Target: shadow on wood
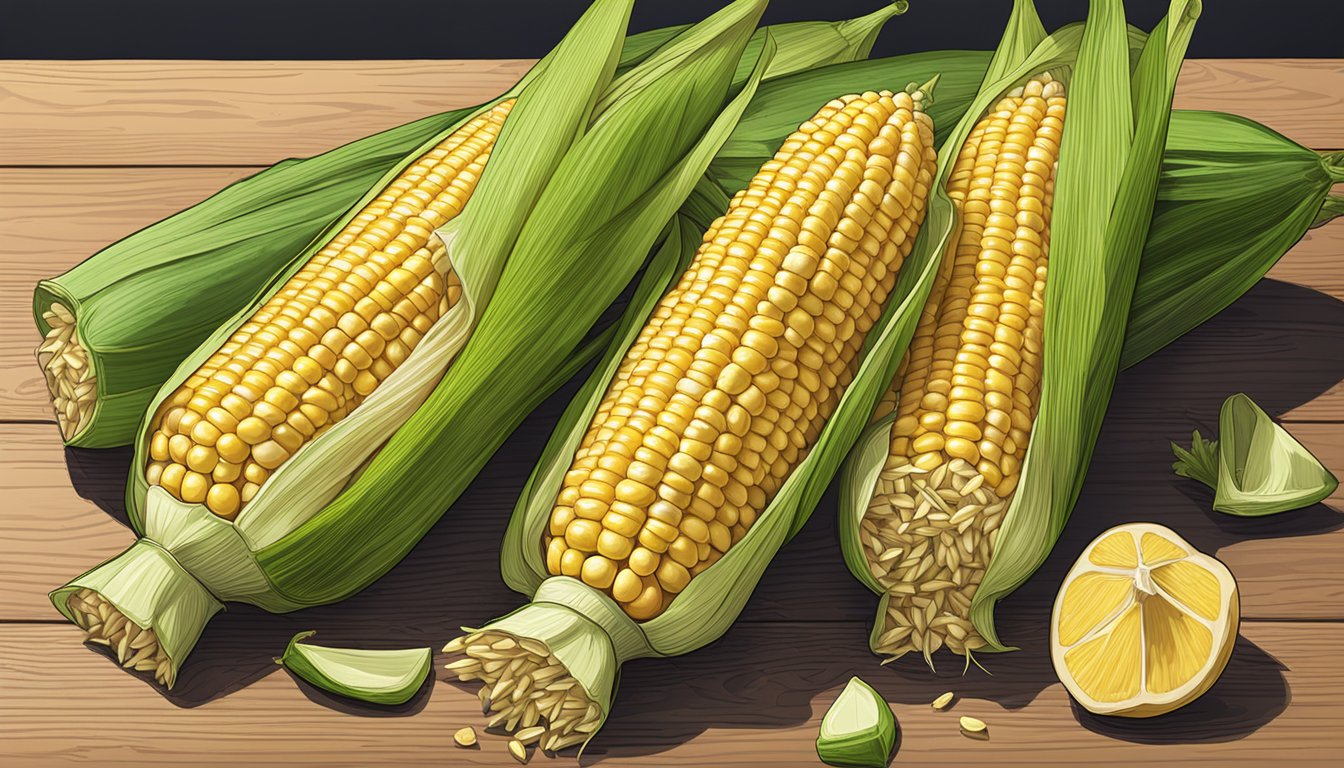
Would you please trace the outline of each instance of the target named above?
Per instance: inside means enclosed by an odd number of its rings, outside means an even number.
[[[860,674],[893,702],[924,705],[954,684],[959,694],[1019,709],[1056,681],[1048,660],[1047,623],[1056,588],[1079,551],[1103,529],[1144,518],[1169,525],[1209,554],[1247,537],[1304,535],[1339,528],[1344,517],[1327,507],[1251,521],[1210,513],[1206,499],[1190,499],[1190,481],[1173,475],[1167,442],[1214,425],[1221,401],[1232,391],[1246,391],[1274,416],[1309,401],[1344,378],[1344,303],[1299,286],[1264,280],[1227,311],[1120,378],[1089,478],[1066,533],[1041,571],[1000,607],[1001,639],[1025,649],[1013,654],[979,657],[992,676],[973,668],[963,677],[961,660],[945,653],[935,657],[936,673],[914,657],[881,668],[865,646],[876,600],[846,572],[836,538],[834,493],[827,494],[803,534],[778,555],[737,625],[720,641],[682,658],[634,661],[624,669],[615,713],[584,755],[599,760],[662,751],[709,728],[783,727],[807,721],[852,674]],[[574,381],[529,416],[448,514],[405,559],[379,581],[345,602],[275,617],[249,606],[232,606],[211,623],[167,698],[181,707],[200,706],[278,671],[272,660],[297,630],[320,629],[324,643],[370,647],[442,646],[462,625],[474,626],[517,607],[524,599],[506,589],[498,574],[499,542],[518,493],[562,409],[578,386]],[[1282,711],[1290,695],[1278,667],[1263,652],[1242,640],[1233,659],[1228,684],[1220,683],[1194,711],[1219,721],[1211,731],[1184,720],[1183,728],[1228,739],[1254,731]],[[67,460],[78,492],[124,521],[121,493],[129,452],[67,450]],[[1089,728],[1123,739],[1132,736],[1121,726],[1085,721]],[[309,695],[326,707],[336,703]]]
[[[130,527],[125,502],[125,488],[133,452],[130,446],[104,449],[65,448],[65,459],[72,485],[78,495],[90,501],[123,525]]]
[[[1141,719],[1097,716],[1073,704],[1073,711],[1080,724],[1092,731],[1114,738],[1144,744],[1177,744],[1233,741],[1248,735],[1271,721],[1287,708],[1291,695],[1282,673],[1286,666],[1245,638],[1239,636],[1228,666],[1214,686],[1199,699],[1178,710],[1158,717]]]

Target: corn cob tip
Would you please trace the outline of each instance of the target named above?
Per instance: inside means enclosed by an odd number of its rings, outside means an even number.
[[[484,714],[491,715],[487,728],[502,728],[524,744],[538,743],[542,750],[552,752],[585,742],[603,722],[601,707],[588,696],[583,687],[543,641],[494,629],[476,631],[454,639],[448,645],[464,656],[445,667],[462,682],[478,681],[483,685],[478,693]]]
[[[83,588],[72,593],[67,599],[67,607],[76,624],[85,631],[85,641],[108,647],[119,664],[132,671],[152,675],[154,681],[171,689],[175,682],[176,670],[166,652],[161,646],[153,629],[140,626],[127,618],[117,607],[93,589]]]
[[[49,328],[35,353],[51,397],[58,425],[65,441],[70,441],[87,426],[97,401],[97,378],[92,359],[81,341],[76,318],[69,308],[59,302],[53,302],[41,316]]]

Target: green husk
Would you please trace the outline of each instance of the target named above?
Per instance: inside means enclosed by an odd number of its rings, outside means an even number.
[[[312,243],[394,168],[402,166],[413,152],[496,103],[490,103],[434,115],[356,141],[312,158],[286,160],[226,187],[206,200],[107,246],[62,275],[38,283],[33,295],[34,320],[43,336],[52,329],[43,315],[55,301],[72,311],[96,381],[96,398],[91,410],[65,444],[82,447],[107,447],[134,443],[138,421],[161,385],[184,358],[238,311],[273,290],[278,275],[290,273]],[[768,79],[828,64],[866,57],[884,23],[904,8],[903,0],[860,18],[838,22],[800,22],[757,29],[741,56],[732,80],[738,88],[750,77],[769,30],[778,50],[763,78]],[[615,76],[626,75],[689,27],[684,25],[632,35],[624,40]],[[516,96],[522,82],[499,98]]]
[[[989,651],[1009,650],[1000,643],[993,621],[993,606],[1027,579],[1044,560],[1061,531],[1079,491],[1117,372],[1156,192],[1176,76],[1200,3],[1176,0],[1140,50],[1135,64],[1119,0],[1094,0],[1081,34],[1070,26],[1046,36],[1028,0],[1019,0],[994,62],[1001,72],[989,72],[977,98],[944,147],[942,158],[949,157],[990,103],[1027,77],[1046,70],[1069,81],[1069,106],[1060,153],[1051,230],[1050,277],[1046,285],[1043,374],[1039,404],[1019,484],[1002,521],[988,568],[973,597],[969,617]],[[858,580],[882,596],[870,644],[876,649],[890,597],[871,574],[858,532],[886,457],[892,415],[871,426],[847,465],[841,484],[841,541],[847,565]],[[1029,55],[1022,57],[1024,40],[1039,40]],[[941,187],[948,170],[944,162],[938,182]]]
[[[1172,442],[1171,447],[1177,459],[1173,466],[1176,474],[1197,480],[1215,491],[1213,509],[1231,515],[1255,517],[1304,508],[1323,501],[1338,488],[1338,480],[1316,457],[1243,392],[1227,397],[1220,411],[1218,440],[1205,440],[1196,429],[1189,451]]]
[[[1339,197],[1330,195],[1333,185],[1344,181],[1344,152],[1321,154],[1300,145],[1266,127],[1242,117],[1215,112],[1175,111],[1169,126],[1161,176],[1122,353],[1122,368],[1136,364],[1212,317],[1247,291],[1312,227],[1321,226],[1341,214]]]
[[[393,706],[405,703],[421,688],[431,669],[433,653],[431,648],[388,650],[374,650],[325,647],[302,642],[315,635],[314,630],[296,633],[289,642],[283,654],[276,662],[307,682],[328,692],[370,703]]]
[[[774,50],[765,45],[752,78],[741,89],[730,88],[733,71],[764,3],[742,0],[682,34],[696,45],[669,45],[639,65],[663,74],[624,91],[594,120],[589,114],[611,81],[630,0],[597,0],[522,90],[466,210],[440,230],[465,296],[425,337],[411,357],[350,415],[292,456],[232,522],[216,517],[202,505],[178,502],[159,487],[147,488],[142,471],[153,404],[141,422],[127,499],[130,521],[139,534],[161,546],[178,567],[153,587],[164,604],[172,593],[204,589],[218,602],[243,601],[277,613],[338,600],[364,588],[398,561],[444,512],[523,416],[586,361],[585,333],[631,280],[747,104]],[[69,616],[66,596],[87,585],[114,604],[137,586],[118,571],[116,558],[51,594],[58,609]],[[183,639],[165,643],[176,671],[209,616],[162,624],[151,606],[142,625]],[[166,398],[254,309],[245,306],[182,363],[154,399]]]
[[[878,692],[858,677],[852,677],[824,715],[816,743],[816,751],[822,762],[834,766],[864,768],[882,768],[887,765],[895,742],[897,727],[896,719],[890,707]]]

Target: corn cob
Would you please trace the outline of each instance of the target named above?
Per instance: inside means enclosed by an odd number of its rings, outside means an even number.
[[[870,92],[831,101],[798,129],[706,233],[677,286],[653,307],[650,319],[613,350],[610,364],[590,381],[606,392],[593,406],[549,505],[529,505],[527,528],[537,525],[535,538],[512,524],[505,540],[521,540],[525,551],[545,551],[543,570],[554,578],[541,584],[528,608],[451,642],[446,651],[466,655],[448,667],[460,680],[480,680],[492,725],[541,729],[543,749],[560,749],[589,739],[607,715],[615,669],[623,659],[653,651],[643,629],[666,621],[725,557],[731,557],[817,443],[859,367],[866,337],[883,315],[883,308],[924,221],[936,159],[923,90],[913,84],[904,93]],[[777,513],[763,541],[775,543],[786,511]],[[581,648],[613,648],[614,655],[585,658]],[[684,610],[704,609],[704,596]],[[606,630],[608,642],[590,636]]]
[[[877,318],[923,218],[925,198],[935,163],[931,124],[921,108],[922,92],[869,92],[832,101],[788,139],[710,232],[679,285],[665,298],[633,346],[594,417],[557,500],[546,539],[548,572],[574,577],[611,594],[634,619],[655,617],[694,576],[711,565],[742,537],[817,436],[852,375],[865,336]]]
[[[43,338],[37,353],[62,436],[68,445],[104,447],[133,443],[138,422],[156,391],[186,354],[284,272],[301,251],[360,200],[365,191],[436,135],[493,106],[489,104],[430,116],[360,140],[313,158],[285,161],[230,186],[205,201],[108,246],[63,275],[39,282],[33,297],[34,319]],[[866,57],[885,22],[906,8],[903,0],[859,18],[837,22],[797,22],[758,29],[743,52],[732,80],[738,88],[750,76],[769,33],[779,49],[763,77],[776,78],[799,70]],[[684,25],[635,34],[625,39],[614,75],[627,74],[688,28]]]
[[[940,274],[893,387],[884,398],[879,413],[898,402],[887,461],[865,519],[875,530],[868,539],[874,578],[893,595],[887,606],[888,622],[876,652],[896,657],[911,649],[932,653],[945,644],[959,654],[985,645],[967,618],[972,594],[988,564],[999,525],[1017,484],[1039,396],[1045,287],[1057,157],[1067,102],[1062,85],[1045,73],[1011,93],[975,125],[957,157],[947,189],[961,216],[954,251]]]
[[[290,456],[349,414],[408,358],[425,334],[461,298],[462,286],[447,259],[443,241],[431,234],[461,212],[482,172],[513,100],[505,100],[469,121],[412,164],[367,205],[161,405],[153,420],[146,480],[184,502],[203,503],[216,514],[231,520]]]
[[[1131,64],[1118,0],[1094,0],[1086,28],[1046,35],[1029,0],[1018,0],[1007,32],[973,107],[945,150],[940,176],[959,214],[914,337],[877,412],[878,418],[849,460],[841,487],[841,541],[851,572],[883,596],[869,646],[890,661],[914,650],[929,660],[942,647],[968,657],[976,650],[1002,650],[991,621],[994,602],[1021,583],[1048,553],[1078,491],[1117,370],[1140,272],[1178,64],[1200,4],[1177,0]],[[1055,65],[1068,75],[1070,90],[1048,74]]]
[[[143,420],[127,487],[128,517],[140,537],[130,549],[50,594],[56,609],[108,644],[130,623],[154,660],[156,678],[170,686],[208,621],[230,600],[278,613],[338,600],[362,589],[396,563],[432,525],[527,412],[587,360],[600,344],[583,341],[603,310],[629,283],[752,97],[774,50],[765,45],[747,82],[733,83],[734,70],[763,8],[761,0],[741,0],[688,31],[620,79],[612,75],[631,1],[596,0],[553,53],[531,71],[511,108],[506,99],[474,125],[477,136],[446,129],[385,177],[263,295],[220,327],[178,367]],[[418,187],[418,179],[454,189],[450,200]],[[156,467],[164,447],[181,482]],[[644,291],[664,290],[663,278],[646,274]],[[452,219],[477,174],[479,179],[462,214]],[[403,328],[389,341],[381,326],[394,320]],[[505,109],[510,113],[494,146],[488,147]],[[449,267],[461,281],[460,298],[453,290]],[[343,403],[323,384],[342,387]],[[374,267],[389,279],[375,286]],[[453,172],[433,170],[443,159]],[[402,337],[407,326],[423,338]],[[326,337],[335,328],[350,338]]]

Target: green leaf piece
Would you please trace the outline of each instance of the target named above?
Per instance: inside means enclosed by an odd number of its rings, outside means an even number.
[[[1330,496],[1338,486],[1338,480],[1315,456],[1243,392],[1228,397],[1220,410],[1219,440],[1204,440],[1196,430],[1189,452],[1174,444],[1172,448],[1178,459],[1172,466],[1178,475],[1193,478],[1215,490],[1213,509],[1227,514],[1251,517],[1270,515],[1311,506]]]
[[[432,663],[432,648],[420,648],[397,650],[373,650],[325,647],[301,642],[317,634],[311,631],[297,633],[290,641],[284,653],[276,662],[307,682],[328,692],[370,703],[390,706],[405,703],[419,690],[430,671]]]
[[[858,677],[852,677],[823,717],[816,745],[818,757],[825,763],[832,766],[863,768],[881,768],[888,764],[897,733],[897,723],[891,708],[878,692]]]
[[[1218,481],[1218,441],[1204,439],[1198,430],[1194,430],[1192,437],[1191,446],[1188,450],[1173,441],[1170,445],[1177,460],[1172,465],[1176,474],[1199,481],[1212,489],[1216,489]]]

